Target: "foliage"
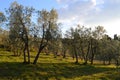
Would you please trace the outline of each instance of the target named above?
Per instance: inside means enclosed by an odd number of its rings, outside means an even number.
[[[56,10],[54,9],[49,10],[51,11],[44,10],[46,9],[40,10],[35,10],[34,8],[30,7],[26,7],[22,5],[18,4],[15,0],[6,11],[7,15],[6,15],[2,12],[0,12],[0,27],[5,27],[6,31],[2,28],[0,28],[0,79],[20,79],[27,80],[31,79],[36,80],[36,79],[45,80],[100,80],[119,80],[120,78],[119,73],[120,75],[120,68],[119,70],[120,60],[120,37],[115,34],[113,39],[106,34],[105,33],[106,31],[103,26],[98,26],[93,29],[94,28],[90,28],[83,26],[77,25],[77,27],[73,28],[72,26],[70,29],[66,31],[65,36],[62,32],[60,28],[57,19],[58,21],[58,14]],[[23,63],[20,62],[29,63],[29,65],[22,64]],[[2,22],[6,22],[6,26],[2,25],[4,23]],[[30,65],[30,60],[34,63]],[[100,64],[102,60],[104,65]],[[33,19],[37,19],[35,23]],[[73,62],[77,63],[78,64],[74,64]],[[110,65],[105,65],[105,64],[109,64]],[[48,54],[49,53],[49,55],[45,55]]]
[[[6,19],[5,15],[3,14],[5,13],[0,12],[0,24],[4,22]]]
[[[0,44],[2,48],[5,48],[5,46],[8,50],[13,52],[16,57],[16,55],[18,56],[22,55],[24,58],[24,62],[26,63],[26,62],[30,63],[31,55],[30,56],[30,51],[34,51],[37,52],[36,56],[34,56],[34,60],[33,63],[36,64],[39,58],[40,53],[44,52],[47,53],[51,53],[55,54],[55,58],[58,54],[59,56],[63,55],[63,58],[67,58],[67,56],[71,56],[74,60],[75,57],[76,61],[74,62],[78,63],[79,60],[83,60],[83,63],[86,64],[90,62],[92,64],[93,64],[95,60],[103,61],[103,63],[106,62],[110,64],[113,63],[117,63],[115,64],[119,65],[120,59],[120,50],[119,52],[120,46],[120,37],[115,34],[113,39],[106,34],[105,33],[106,31],[103,26],[97,26],[93,29],[94,28],[89,28],[84,26],[78,25],[74,28],[73,27],[66,31],[65,35],[63,34],[60,28],[57,19],[58,21],[58,15],[56,10],[54,9],[49,10],[51,11],[44,10],[46,9],[41,10],[37,10],[31,7],[26,7],[22,5],[18,4],[15,0],[6,11],[7,15],[4,15],[4,13],[0,12],[0,23],[5,22],[5,20],[7,25],[6,29],[9,25],[9,29],[6,30],[0,29]],[[34,20],[32,19],[36,19],[36,23]],[[66,53],[68,53],[67,55],[66,57]]]

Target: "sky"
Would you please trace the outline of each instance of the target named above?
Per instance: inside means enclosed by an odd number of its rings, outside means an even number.
[[[21,4],[25,6],[31,6],[38,10],[46,9],[47,10],[51,10],[52,8],[56,9],[59,15],[59,17],[58,22],[62,24],[62,30],[64,31],[70,28],[70,27],[74,27],[79,24],[82,25],[89,27],[94,27],[99,25],[104,27],[106,30],[108,35],[112,36],[111,37],[115,34],[116,34],[120,35],[120,0],[15,0],[20,4]],[[14,0],[0,0],[0,11],[5,11],[5,8],[8,8],[12,2],[16,1]]]

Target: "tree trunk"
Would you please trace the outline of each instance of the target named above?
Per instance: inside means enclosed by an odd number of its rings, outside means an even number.
[[[58,52],[56,52],[58,51],[54,52],[54,58],[58,58],[57,57]]]
[[[81,45],[82,57],[85,62],[85,54],[82,46]]]
[[[94,52],[95,47],[94,49],[93,46],[93,40],[91,38],[91,59],[90,60],[91,64],[93,64]]]
[[[15,50],[13,52],[15,57],[16,53]]]
[[[117,58],[115,61],[117,62],[115,62],[116,66],[119,66],[119,62]]]
[[[98,45],[95,39],[93,43],[93,40],[91,38],[91,64],[93,64],[94,57],[96,52],[97,52],[97,45]],[[93,46],[94,46],[94,47],[93,48]]]
[[[39,49],[39,50],[34,60],[33,64],[36,64],[38,60],[39,56],[41,52],[45,46],[41,46]]]
[[[22,49],[20,49],[19,56],[23,55],[22,54]]]
[[[34,64],[36,64],[40,54],[42,50],[43,49],[39,49],[38,53],[37,54],[33,63]]]
[[[72,55],[73,61],[74,59],[74,55]]]
[[[96,48],[93,49],[92,47],[91,50],[92,48],[91,53],[91,64],[93,64],[94,57],[96,52]]]
[[[105,65],[106,64],[104,59],[103,61],[103,65]]]
[[[88,60],[88,56],[90,51],[90,42],[88,42],[88,48],[87,53],[85,57],[85,61],[84,64],[86,65]]]
[[[109,66],[111,63],[111,59],[109,59],[108,64]]]
[[[28,57],[28,63],[30,63],[30,56],[28,44],[27,42],[26,46]]]
[[[77,52],[75,46],[74,48],[75,54],[76,62],[74,63],[78,63],[78,57]]]
[[[24,56],[24,63],[28,63],[29,65],[30,61],[30,56],[28,44],[26,41],[25,46],[23,50]],[[26,60],[26,50],[28,55],[28,60]]]
[[[24,40],[25,47],[23,51],[24,55],[24,63],[26,63],[26,52],[24,51],[27,51],[28,57],[28,63],[30,63],[30,58],[29,47],[28,42],[29,42],[27,29],[22,19],[20,18],[22,17],[19,17],[22,27],[23,25],[22,30],[23,28],[22,37],[23,42]],[[25,39],[24,37],[25,34]]]
[[[26,48],[25,46],[23,50],[24,58],[24,62],[22,63],[26,63],[26,51],[25,53]]]
[[[66,58],[66,50],[64,50],[63,53],[63,58]]]
[[[109,55],[108,60],[108,65],[112,64],[111,63],[111,57]]]
[[[19,56],[19,51],[17,47],[17,51],[15,52],[17,52],[17,56]]]
[[[94,57],[94,53],[92,53],[91,60],[91,64],[93,64]]]

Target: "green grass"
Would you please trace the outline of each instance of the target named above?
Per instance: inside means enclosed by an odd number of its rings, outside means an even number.
[[[120,80],[120,70],[118,69],[113,65],[106,65],[106,66],[98,64],[92,65],[88,65],[76,64],[72,63],[75,61],[71,59],[73,58],[63,59],[61,58],[63,57],[53,58],[54,57],[53,55],[49,55],[41,54],[38,63],[36,65],[30,64],[22,64],[23,60],[23,57],[16,57],[12,56],[12,53],[3,51],[0,51],[0,80]],[[34,54],[36,53],[32,53],[31,61],[35,60],[34,59]]]

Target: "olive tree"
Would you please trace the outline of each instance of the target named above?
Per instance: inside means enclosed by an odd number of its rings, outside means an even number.
[[[8,15],[8,20],[9,24],[8,24],[10,28],[10,39],[14,41],[19,42],[19,38],[22,40],[24,47],[23,51],[24,55],[24,63],[30,63],[30,59],[29,46],[29,27],[31,24],[31,20],[33,9],[34,8],[26,7],[25,7],[21,5],[16,2],[13,2],[7,11],[6,11]],[[28,62],[26,59],[26,51],[28,55]]]
[[[36,30],[34,31],[36,31],[35,35],[39,40],[39,45],[37,54],[34,60],[33,64],[36,64],[38,60],[40,54],[45,47],[53,40],[57,38],[57,35],[56,35],[58,31],[58,24],[57,23],[58,15],[55,9],[50,10],[52,11],[41,10],[43,11],[38,11],[38,18],[37,22],[38,20],[38,25],[36,26]]]

